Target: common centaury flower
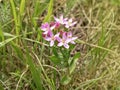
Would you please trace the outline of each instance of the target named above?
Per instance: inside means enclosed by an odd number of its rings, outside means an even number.
[[[50,46],[53,46],[55,41],[58,36],[59,38],[59,34],[58,32],[55,36],[52,31],[49,31],[47,35],[45,35],[47,36],[43,38],[47,41],[50,41]]]
[[[77,37],[73,37],[72,32],[70,31],[66,31],[66,28],[69,30],[70,27],[74,26],[77,22],[75,21],[74,23],[72,19],[67,20],[69,19],[65,18],[63,18],[63,15],[61,15],[60,18],[58,18],[54,17],[55,21],[56,22],[50,22],[50,24],[47,22],[41,25],[41,30],[45,32],[42,33],[42,35],[45,40],[50,42],[50,46],[53,47],[51,46],[57,45],[59,47],[63,46],[64,47],[67,49],[69,48],[69,44],[75,44],[75,39],[76,41]],[[56,29],[58,30],[53,30]],[[62,27],[62,31],[61,29]]]
[[[71,41],[67,38],[67,33],[65,32],[63,32],[62,37],[63,38],[57,37],[58,45],[59,47],[63,46],[68,49],[69,47],[68,43]]]
[[[69,28],[73,26],[78,22],[75,21],[74,23],[72,19],[69,19],[69,20],[65,22],[65,27],[68,28]]]
[[[60,18],[58,18],[54,17],[55,21],[58,23],[63,24],[61,25],[65,24],[65,23],[67,19],[68,18],[63,18],[63,15],[61,15]]]
[[[48,30],[53,30],[55,27],[55,25],[50,27],[49,23],[44,23],[46,24],[42,24],[41,29],[42,30],[45,32],[42,34],[46,34],[50,31]]]
[[[68,32],[67,33],[67,37],[70,43],[75,44],[74,40],[75,41],[78,37],[74,37],[72,36],[72,32],[70,31]]]

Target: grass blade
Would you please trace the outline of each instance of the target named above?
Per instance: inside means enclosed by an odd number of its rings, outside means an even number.
[[[25,6],[25,0],[21,0],[20,9],[20,15],[22,16],[24,14]]]
[[[26,48],[27,52],[26,50],[27,55],[26,56],[27,62],[29,66],[29,68],[31,72],[33,79],[34,82],[37,88],[37,90],[43,90],[42,88],[41,79],[40,75],[41,77],[40,72],[38,72],[37,68],[35,66],[29,53],[28,48]]]
[[[19,36],[19,31],[20,31],[18,22],[17,13],[14,1],[12,0],[10,0],[10,3],[13,15],[14,19],[16,32],[16,36]],[[16,43],[18,43],[18,40],[16,38]]]
[[[48,8],[48,12],[44,20],[44,22],[49,22],[51,19],[51,17],[53,9],[53,2],[55,1],[51,0],[50,1]]]
[[[5,40],[1,42],[0,43],[0,47],[4,46],[5,45],[11,41],[17,38],[17,36],[10,38]]]
[[[0,25],[0,41],[4,41],[4,35],[2,30],[1,23]]]

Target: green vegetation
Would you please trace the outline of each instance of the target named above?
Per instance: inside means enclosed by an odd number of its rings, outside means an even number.
[[[120,0],[0,0],[0,90],[120,90]],[[72,52],[69,52],[74,60],[72,61],[69,68],[64,68],[60,67],[59,59],[62,56],[57,56],[59,52],[55,49],[50,47],[47,42],[43,40],[42,36],[42,32],[40,28],[41,24],[45,22],[49,22],[52,21],[54,16],[58,17],[62,14],[65,16],[74,18],[78,22],[76,26],[72,30],[75,36],[79,37],[76,42],[76,44]],[[62,52],[63,55],[62,60],[68,58],[66,53]],[[67,69],[70,71],[70,76],[66,74],[68,74]]]

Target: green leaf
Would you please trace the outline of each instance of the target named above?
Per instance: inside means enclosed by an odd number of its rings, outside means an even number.
[[[55,56],[58,56],[58,49],[54,47],[53,46],[52,50]]]
[[[69,49],[72,50],[76,47],[75,46],[74,44],[71,44]]]
[[[67,61],[65,59],[62,55],[62,54],[59,53],[58,55],[49,56],[50,60],[56,65],[57,65],[61,68],[69,67],[68,66]]]
[[[61,84],[66,85],[70,83],[71,79],[72,78],[66,75],[64,76],[63,76],[61,80]]]
[[[64,59],[63,58],[64,62],[65,62],[69,60],[70,55],[70,51],[67,49],[60,49],[60,51]]]
[[[71,74],[74,70],[75,69],[77,60],[80,58],[80,53],[79,52],[77,53],[73,56],[73,58],[70,63],[69,67],[70,73]]]
[[[61,60],[58,60],[60,59],[55,56],[50,56],[50,60],[56,65],[60,65],[61,64]]]
[[[80,54],[81,56],[80,52],[77,52],[73,57],[73,59],[77,59],[80,58]]]

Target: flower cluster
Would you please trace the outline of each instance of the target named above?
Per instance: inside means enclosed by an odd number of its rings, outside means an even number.
[[[63,46],[68,49],[69,47],[69,43],[74,44],[76,43],[74,42],[77,38],[78,37],[74,37],[73,38],[72,33],[71,31],[66,31],[64,30],[64,31],[60,29],[65,29],[65,28],[68,29],[76,24],[78,22],[73,22],[73,20],[72,19],[64,18],[63,19],[63,15],[61,15],[60,18],[58,18],[54,17],[55,21],[56,22],[51,22],[50,24],[48,23],[47,22],[41,25],[41,29],[43,32],[43,37],[45,40],[50,42],[50,44],[51,48],[54,44],[58,44],[56,45],[60,47]]]

